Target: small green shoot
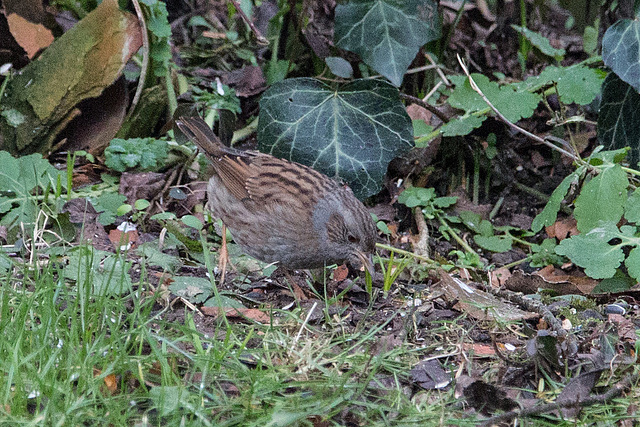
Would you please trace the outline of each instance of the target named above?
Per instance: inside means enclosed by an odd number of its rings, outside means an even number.
[[[391,251],[389,259],[386,264],[382,261],[381,259],[379,263],[381,267],[384,278],[383,283],[383,289],[385,298],[386,298],[391,287],[406,268],[411,263],[411,259],[405,256],[398,261],[394,259],[395,255],[395,251]]]
[[[144,199],[139,199],[134,203],[134,207],[129,204],[124,204],[119,207],[116,212],[117,215],[120,216],[126,215],[132,212],[131,217],[131,221],[136,222],[144,216],[146,212],[146,209],[150,206],[150,202]]]

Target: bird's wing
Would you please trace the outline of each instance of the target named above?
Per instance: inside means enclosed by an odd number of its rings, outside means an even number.
[[[216,135],[202,119],[197,117],[181,117],[176,123],[178,127],[210,160],[216,173],[220,177],[220,181],[226,186],[233,196],[240,200],[250,197],[245,187],[245,184],[251,173],[250,165],[252,156],[245,152],[224,146]]]
[[[271,204],[279,204],[290,205],[293,209],[305,206],[314,206],[319,198],[323,196],[330,187],[332,182],[329,178],[310,168],[285,160],[266,155],[257,154],[250,162],[251,172],[245,184],[246,189],[251,199],[258,203]]]

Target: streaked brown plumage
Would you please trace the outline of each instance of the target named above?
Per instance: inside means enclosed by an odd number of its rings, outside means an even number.
[[[231,231],[237,244],[249,255],[266,262],[278,262],[288,269],[302,269],[315,268],[346,261],[356,267],[363,265],[372,273],[373,267],[371,256],[375,247],[376,229],[370,214],[349,188],[306,166],[255,151],[242,151],[224,146],[202,119],[183,117],[177,121],[178,128],[206,154],[213,164],[214,174],[208,184],[208,207]]]

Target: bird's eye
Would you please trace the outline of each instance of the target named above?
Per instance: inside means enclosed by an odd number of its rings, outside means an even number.
[[[355,236],[350,234],[347,236],[347,240],[351,243],[355,243],[358,242],[359,239]]]

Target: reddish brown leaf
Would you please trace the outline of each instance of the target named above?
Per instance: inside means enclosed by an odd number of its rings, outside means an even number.
[[[431,122],[432,113],[427,110],[423,107],[416,104],[410,104],[406,109],[407,113],[412,120],[421,120],[428,124]]]
[[[104,382],[107,389],[112,395],[116,393],[118,389],[116,376],[113,374],[109,374],[111,375],[107,375],[104,379]]]
[[[129,250],[129,245],[132,245],[136,243],[138,239],[138,234],[137,230],[129,230],[125,232],[118,229],[114,229],[109,232],[109,239],[115,248],[121,248],[121,249],[125,247]]]
[[[42,49],[50,45],[54,39],[53,35],[50,30],[45,27],[41,24],[31,22],[19,15],[13,13],[6,16],[11,33],[16,41],[25,51],[30,59],[31,59]]]
[[[333,275],[333,280],[339,282],[345,280],[348,276],[349,271],[347,266],[343,264],[339,266],[334,270]]]
[[[547,235],[551,238],[557,238],[560,240],[579,234],[576,224],[578,224],[574,218],[568,218],[563,220],[557,221],[552,225],[545,228]]]
[[[512,275],[508,268],[501,267],[490,272],[491,278],[491,283],[493,287],[498,287],[503,286],[506,282]]]

